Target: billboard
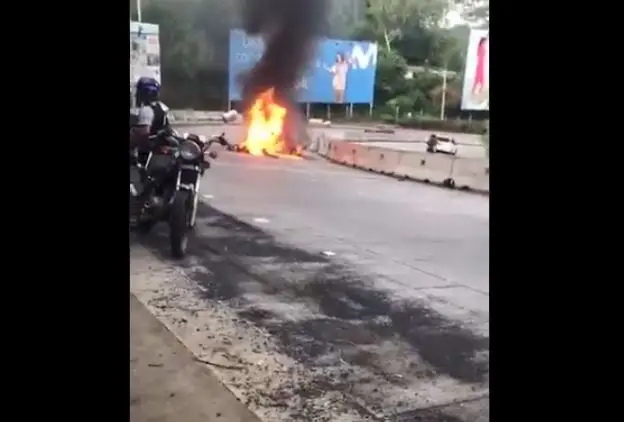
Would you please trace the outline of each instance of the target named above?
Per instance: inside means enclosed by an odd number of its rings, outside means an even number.
[[[161,82],[160,54],[159,33],[159,25],[140,22],[130,21],[130,84],[133,85],[141,77],[145,76],[154,78]]]
[[[485,111],[489,110],[489,30],[477,30],[473,29],[470,33],[464,75],[462,94],[461,109],[464,110]]]
[[[299,102],[316,103],[363,103],[372,104],[374,97],[374,89],[378,49],[376,43],[329,39],[324,39],[318,42],[316,54],[307,71],[297,85],[297,97]],[[262,39],[255,37],[249,37],[243,30],[232,30],[230,34],[229,47],[229,79],[228,86],[229,98],[232,102],[241,100],[241,95],[238,75],[249,70],[258,62],[264,51],[264,43]]]

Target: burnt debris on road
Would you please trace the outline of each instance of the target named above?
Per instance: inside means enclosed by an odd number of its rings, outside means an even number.
[[[232,146],[229,150],[235,152],[245,154],[250,154],[248,148],[244,145],[237,144]],[[301,157],[303,149],[301,148],[292,148],[287,155],[296,156]],[[262,150],[264,156],[274,158],[279,158],[285,154],[273,154],[269,152],[265,149]]]
[[[283,244],[268,234],[234,217],[202,204],[199,218],[220,236],[195,237],[190,248],[194,253],[178,266],[201,290],[201,299],[227,304],[241,324],[250,323],[267,333],[276,353],[282,354],[294,362],[288,380],[273,388],[255,386],[250,378],[245,387],[251,408],[276,407],[283,411],[283,420],[303,421],[314,420],[330,421],[344,413],[359,414],[365,420],[428,420],[463,421],[455,416],[444,418],[447,407],[436,400],[484,400],[489,382],[488,338],[477,335],[422,303],[395,299],[374,288],[374,280],[349,268],[345,263]],[[165,238],[163,232],[144,243],[154,253],[166,260]],[[274,267],[290,268],[286,273],[249,266],[244,260],[250,257],[271,261]],[[278,303],[305,303],[310,306],[305,316],[279,309]],[[237,375],[237,387],[245,376]],[[254,300],[258,295],[264,297],[263,301]]]
[[[321,161],[275,159],[223,153],[203,188],[194,233],[189,241],[188,256],[179,262],[170,260],[165,226],[157,226],[151,235],[131,238],[131,291],[219,380],[264,421],[432,421],[465,422],[488,421],[489,403],[488,199],[416,184],[402,184]]]

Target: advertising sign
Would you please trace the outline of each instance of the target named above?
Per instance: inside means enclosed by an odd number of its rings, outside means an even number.
[[[161,82],[160,52],[159,35],[159,25],[140,22],[130,21],[130,85],[135,84],[138,79],[143,76],[152,77]]]
[[[462,95],[461,110],[485,111],[489,110],[489,30],[476,30],[472,29],[470,33],[463,84]]]
[[[297,97],[300,102],[315,103],[363,103],[372,104],[374,97],[374,89],[378,49],[376,43],[356,41],[324,39],[318,43],[316,54],[307,71],[297,85]],[[241,99],[240,87],[238,83],[239,75],[249,70],[258,62],[264,51],[264,43],[262,39],[255,37],[249,37],[243,30],[231,30],[230,35],[229,58],[229,96],[231,101],[237,101]],[[288,62],[283,64],[288,67]]]

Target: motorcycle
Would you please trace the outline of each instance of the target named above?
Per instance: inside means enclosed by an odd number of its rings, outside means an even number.
[[[229,146],[224,134],[212,137],[208,142],[205,137],[192,134],[180,135],[174,132],[167,135],[153,137],[149,152],[139,151],[136,147],[131,151],[130,168],[130,226],[145,235],[158,221],[168,221],[170,232],[170,243],[172,255],[176,258],[185,257],[188,240],[188,233],[195,226],[201,178],[210,166],[210,162],[205,158],[205,153],[215,141],[224,146]],[[206,155],[213,159],[217,158],[216,152],[211,151]]]

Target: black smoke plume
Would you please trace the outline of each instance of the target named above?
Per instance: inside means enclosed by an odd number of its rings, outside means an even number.
[[[301,117],[294,98],[294,87],[303,73],[314,50],[316,40],[321,36],[325,28],[327,8],[327,0],[243,0],[243,25],[248,34],[260,36],[264,39],[265,47],[263,56],[242,81],[243,106],[246,110],[254,98],[261,92],[269,88],[275,88],[276,101],[287,108],[293,119],[289,124],[300,126]]]

